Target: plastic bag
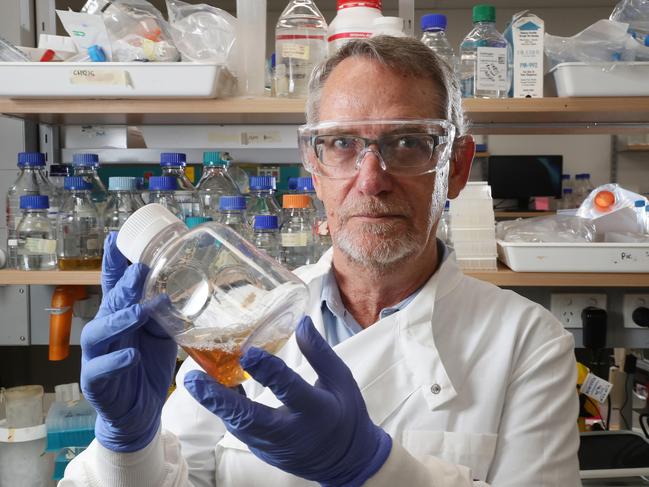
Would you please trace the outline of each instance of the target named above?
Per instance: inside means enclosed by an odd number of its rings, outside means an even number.
[[[496,227],[496,234],[498,239],[508,242],[523,242],[546,243],[573,242],[572,243],[595,241],[595,227],[589,220],[575,216],[558,214],[555,215],[499,222]]]
[[[29,62],[30,58],[16,47],[4,38],[0,37],[0,62]]]
[[[633,61],[635,57],[635,47],[637,43],[627,31],[629,24],[608,20],[600,20],[572,37],[562,37],[545,34],[545,54],[549,57],[550,67],[565,62],[594,62]]]
[[[169,18],[170,30],[176,46],[181,53],[183,61],[204,62],[211,62],[230,65],[234,60],[234,46],[237,34],[237,19],[222,9],[203,4],[192,5],[180,0],[166,0]]]
[[[577,216],[592,219],[600,217],[625,208],[634,208],[636,200],[641,200],[647,203],[647,199],[643,196],[634,192],[625,189],[616,184],[606,184],[598,187],[591,191],[588,196],[581,205],[577,212]]]
[[[610,17],[610,20],[614,21],[627,23],[629,26],[628,31],[643,45],[645,45],[645,39],[649,34],[649,0],[622,0],[617,4]]]

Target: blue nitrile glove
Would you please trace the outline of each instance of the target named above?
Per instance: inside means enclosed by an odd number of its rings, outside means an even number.
[[[82,329],[81,342],[82,352],[81,387],[85,397],[98,412],[95,428],[96,439],[105,447],[115,452],[132,452],[142,449],[150,443],[159,428],[161,412],[174,371],[177,348],[176,344],[148,314],[139,302],[148,269],[143,264],[133,264],[127,268],[127,261],[115,245],[116,233],[110,233],[105,242],[102,272],[102,287],[103,297],[97,316]]]
[[[284,405],[276,409],[254,402],[242,395],[219,384],[201,371],[187,372],[184,383],[189,392],[205,407],[223,420],[227,429],[237,438],[248,445],[252,453],[267,463],[297,476],[328,486],[360,486],[381,468],[389,455],[392,445],[391,437],[371,421],[358,386],[348,368],[315,329],[307,316],[297,327],[296,336],[300,349],[319,377],[314,387],[309,384],[277,357],[257,348],[250,348],[240,360],[243,367],[256,381],[269,388]]]

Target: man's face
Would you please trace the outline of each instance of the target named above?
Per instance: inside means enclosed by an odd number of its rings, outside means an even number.
[[[318,196],[326,207],[329,227],[335,247],[353,261],[366,267],[378,269],[386,268],[413,257],[428,249],[447,196],[448,165],[441,172],[416,176],[395,176],[383,170],[375,154],[369,152],[363,159],[360,169],[350,179],[333,179],[313,176]],[[371,60],[355,57],[344,60],[332,71],[323,88],[319,117],[320,121],[410,119],[442,118],[437,113],[438,100],[435,87],[430,80],[403,76]],[[366,132],[357,134],[368,138],[378,138],[381,130],[368,128]]]

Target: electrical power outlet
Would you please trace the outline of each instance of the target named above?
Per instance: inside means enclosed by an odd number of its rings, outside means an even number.
[[[581,317],[582,310],[590,306],[606,309],[607,299],[606,294],[582,294],[563,293],[559,294],[551,294],[551,311],[556,318],[567,328],[583,328]]]
[[[635,323],[632,318],[632,314],[636,308],[643,307],[649,308],[649,294],[625,294],[623,300],[623,320],[625,328],[642,328]]]

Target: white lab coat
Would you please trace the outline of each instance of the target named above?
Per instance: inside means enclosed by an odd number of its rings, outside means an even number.
[[[394,445],[388,460],[365,485],[375,487],[450,487],[488,485],[503,487],[555,486],[568,487],[580,485],[577,455],[578,448],[576,374],[572,335],[544,308],[512,292],[463,275],[451,255],[407,307],[333,347],[356,377],[372,420],[392,436]],[[316,485],[283,472],[257,459],[241,442],[226,432],[220,420],[199,405],[182,386],[185,372],[198,366],[190,359],[183,364],[177,378],[178,388],[164,406],[161,432],[146,449],[130,454],[114,454],[95,442],[68,467],[62,486],[90,485],[147,487],[214,486],[222,487],[271,486],[290,487]],[[309,286],[311,298],[309,313],[317,329],[324,335],[320,300],[323,277],[331,265],[331,251],[316,264],[296,271]],[[292,338],[280,353],[284,360],[310,382],[315,381],[315,375]],[[247,395],[269,405],[279,404],[271,393],[249,380]]]

